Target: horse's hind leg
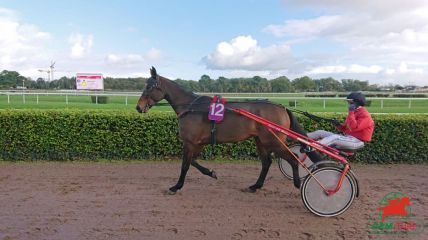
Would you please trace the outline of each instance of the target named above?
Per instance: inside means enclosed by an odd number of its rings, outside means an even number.
[[[217,179],[217,177],[215,171],[202,166],[195,160],[197,159],[193,159],[191,163],[192,166],[196,168],[203,174],[211,177]]]
[[[189,143],[185,143],[183,146],[183,157],[181,171],[179,179],[177,183],[177,184],[170,188],[169,189],[168,194],[175,194],[177,190],[179,190],[183,187],[186,175],[194,156],[194,153],[196,153],[200,152],[200,146],[197,146]]]
[[[266,177],[272,162],[272,159],[270,154],[262,144],[258,137],[257,139],[256,137],[256,144],[260,160],[261,160],[262,165],[262,169],[260,173],[259,177],[254,185],[250,186],[247,190],[246,188],[245,191],[250,192],[255,192],[263,186]]]
[[[282,151],[276,151],[275,154],[276,156],[286,160],[291,166],[292,167],[293,175],[293,181],[294,185],[296,188],[300,188],[301,181],[300,180],[298,165],[297,160],[292,157],[289,153],[286,153]]]

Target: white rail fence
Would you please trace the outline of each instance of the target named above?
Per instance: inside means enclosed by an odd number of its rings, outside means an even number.
[[[4,101],[1,96],[6,96],[7,104],[11,104],[16,103],[16,97],[13,103],[11,98],[15,96],[20,96],[23,98],[18,102],[25,104],[29,101],[25,100],[30,96],[36,97],[36,104],[40,104],[40,99],[44,96],[63,96],[63,102],[68,105],[70,102],[70,97],[75,96],[95,96],[95,103],[98,104],[98,98],[102,96],[113,97],[119,97],[123,98],[123,104],[128,105],[130,97],[137,97],[141,96],[141,92],[106,92],[98,91],[100,92],[88,91],[40,91],[8,91],[0,90],[0,97],[0,101]],[[229,99],[278,99],[289,100],[290,102],[294,101],[294,105],[297,106],[298,102],[302,100],[323,100],[323,108],[326,108],[327,101],[332,100],[342,100],[345,98],[335,97],[302,97],[303,93],[299,94],[293,93],[218,93]],[[428,98],[405,98],[383,97],[366,98],[369,100],[380,100],[380,108],[383,109],[385,105],[385,101],[393,100],[406,101],[408,108],[412,108],[412,102],[419,101],[428,101]],[[211,96],[217,93],[201,93],[201,95],[207,95]]]

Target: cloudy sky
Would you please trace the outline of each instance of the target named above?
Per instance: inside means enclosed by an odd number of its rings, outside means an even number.
[[[159,74],[173,79],[177,78],[198,80],[204,73],[212,77],[245,77],[258,75],[269,79],[284,75],[292,79],[306,75],[315,78],[332,76],[337,79],[348,78],[367,80],[372,84],[406,84],[428,85],[428,1],[422,0],[235,0],[198,1],[190,0],[171,1],[87,0],[64,1],[58,0],[48,1],[0,0],[0,70],[14,70],[29,78],[46,77],[39,69],[47,69],[51,61],[56,61],[55,77],[72,76],[79,72],[102,73],[106,76],[123,77],[148,76],[150,66],[155,66]]]

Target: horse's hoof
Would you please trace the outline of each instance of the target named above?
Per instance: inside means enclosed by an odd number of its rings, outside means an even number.
[[[258,190],[257,189],[249,188],[246,188],[242,189],[242,192],[250,193],[254,193]]]
[[[213,169],[211,172],[211,177],[215,179],[217,179],[217,176],[215,171]]]
[[[174,195],[178,192],[174,191],[173,191],[169,189],[165,192],[167,196],[168,195]]]
[[[300,189],[301,184],[300,181],[300,180],[292,182],[295,183],[293,185],[298,189]]]

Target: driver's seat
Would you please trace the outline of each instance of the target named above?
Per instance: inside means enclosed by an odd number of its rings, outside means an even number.
[[[361,149],[366,145],[364,144],[362,144],[362,145],[355,148],[348,148],[337,146],[330,146],[340,151],[342,156],[343,155],[350,156],[356,154],[354,153]]]
[[[351,152],[355,152],[361,149],[365,146],[365,144],[361,144],[363,145],[356,147],[358,148],[349,148],[337,146],[333,145],[332,147],[338,150],[342,151]]]

